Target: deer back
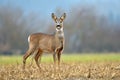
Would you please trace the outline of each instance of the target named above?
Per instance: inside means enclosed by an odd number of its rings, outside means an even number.
[[[51,34],[38,33],[34,33],[36,34],[31,34],[29,38],[30,38],[29,42],[30,46],[34,46],[36,48],[34,49],[39,49],[43,51],[44,52],[54,52],[56,48],[57,48],[61,47],[61,43],[59,39],[60,38],[57,38],[54,34],[50,35]]]

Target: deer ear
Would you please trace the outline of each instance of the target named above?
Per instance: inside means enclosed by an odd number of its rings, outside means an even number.
[[[60,22],[64,22],[63,21],[66,17],[66,13],[64,13],[60,18]]]
[[[53,12],[51,15],[51,16],[54,21],[57,22],[57,18]]]

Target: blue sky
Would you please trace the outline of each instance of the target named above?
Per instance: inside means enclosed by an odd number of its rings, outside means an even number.
[[[65,10],[66,11],[68,11],[70,7],[80,2],[80,0],[74,0],[74,2],[71,0],[0,0],[0,5],[12,5],[16,7],[20,7],[26,12],[34,11],[35,12],[39,12],[44,14],[54,12],[52,11],[56,11],[54,10],[59,7]]]
[[[92,5],[96,7],[98,9],[99,13],[107,15],[114,19],[114,18],[117,19],[115,18],[120,17],[120,0],[0,0],[0,6],[7,5],[11,5],[15,7],[19,7],[23,9],[25,13],[34,12],[46,16],[50,15],[50,13],[54,12],[57,8],[61,8],[63,10],[68,13],[70,12],[71,8],[77,5]]]

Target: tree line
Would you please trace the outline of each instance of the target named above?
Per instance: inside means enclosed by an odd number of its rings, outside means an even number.
[[[81,8],[78,8],[78,6],[74,6],[75,7],[71,7],[71,10],[68,14],[67,12],[67,17],[64,23],[64,29],[66,42],[65,40],[65,52],[71,53],[76,52],[119,52],[120,50],[120,22],[111,22],[111,20],[105,15],[101,15],[99,14],[97,9],[93,6],[79,6]],[[47,19],[46,18],[44,19],[40,17],[42,15],[32,12],[26,14],[21,8],[15,8],[11,6],[0,6],[0,54],[24,54],[25,51],[27,50],[28,46],[27,38],[29,34],[36,32],[53,33],[54,33],[55,29],[54,28],[54,23],[51,23],[52,18],[49,22],[46,23]],[[59,15],[60,14],[64,12],[64,10],[57,8],[55,12]]]

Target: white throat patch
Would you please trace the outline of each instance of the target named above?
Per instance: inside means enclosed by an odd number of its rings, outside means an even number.
[[[63,27],[59,29],[56,28],[56,31],[59,32],[59,31],[63,32]]]
[[[63,27],[60,29],[58,29],[56,28],[57,33],[58,37],[63,38],[64,36]]]

